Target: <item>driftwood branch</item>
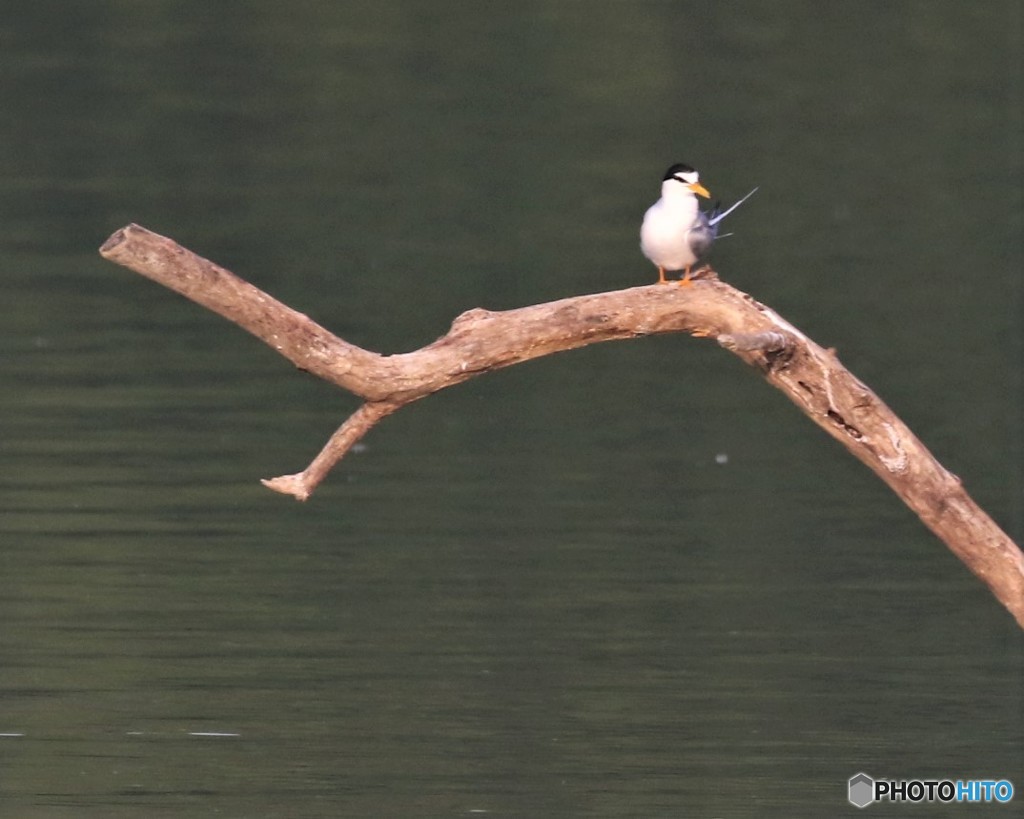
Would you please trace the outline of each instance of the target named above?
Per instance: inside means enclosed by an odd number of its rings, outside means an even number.
[[[821,347],[766,306],[708,274],[689,287],[653,285],[582,296],[501,312],[473,309],[457,317],[446,335],[415,352],[385,356],[354,346],[221,267],[138,225],[129,225],[114,233],[99,250],[102,256],[154,280],[229,319],[272,347],[296,365],[362,398],[366,402],[341,426],[304,472],[263,481],[269,488],[304,500],[357,441],[381,419],[409,403],[475,376],[534,358],[603,341],[679,332],[710,338],[756,368],[810,418],[875,472],[991,590],[1024,629],[1024,554],[964,490],[958,478],[943,468],[907,426],[868,388],[841,364],[834,353]]]

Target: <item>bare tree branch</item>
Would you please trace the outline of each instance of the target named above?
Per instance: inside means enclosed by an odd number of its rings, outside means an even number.
[[[605,341],[676,332],[711,338],[758,370],[810,418],[874,471],[991,590],[1024,629],[1024,554],[964,490],[959,479],[943,468],[911,431],[869,388],[853,376],[831,351],[822,348],[763,304],[708,274],[688,287],[653,285],[575,297],[503,312],[473,309],[457,317],[446,335],[415,352],[385,356],[352,345],[221,267],[136,224],[115,232],[100,249],[101,255],[154,280],[233,321],[272,347],[297,366],[361,397],[367,402],[341,426],[304,472],[263,481],[268,488],[305,500],[349,449],[380,420],[409,403],[483,373],[556,352]]]

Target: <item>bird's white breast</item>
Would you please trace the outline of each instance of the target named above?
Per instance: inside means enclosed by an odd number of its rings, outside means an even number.
[[[645,256],[654,264],[668,270],[680,270],[694,264],[697,260],[690,243],[690,231],[697,222],[699,206],[694,196],[681,197],[678,201],[668,201],[663,197],[647,210],[641,228],[641,249]]]

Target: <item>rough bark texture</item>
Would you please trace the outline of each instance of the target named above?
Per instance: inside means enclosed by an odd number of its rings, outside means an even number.
[[[809,417],[874,471],[991,590],[1024,629],[1024,554],[964,490],[959,479],[944,468],[894,413],[837,359],[767,307],[709,274],[689,286],[653,285],[577,297],[501,312],[473,309],[457,317],[446,335],[415,352],[385,356],[352,345],[226,270],[135,224],[115,232],[100,249],[102,255],[162,284],[238,324],[300,367],[363,398],[367,402],[343,424],[305,471],[263,481],[269,488],[305,500],[347,451],[382,418],[413,401],[486,372],[545,355],[598,342],[679,331],[713,339],[757,369]]]

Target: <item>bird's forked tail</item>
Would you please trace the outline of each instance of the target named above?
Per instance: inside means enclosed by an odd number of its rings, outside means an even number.
[[[728,208],[723,211],[720,202],[715,202],[707,216],[707,224],[711,228],[714,238],[723,238],[733,234],[718,234],[718,227],[722,220],[752,196],[760,187],[756,187],[747,194]]]

